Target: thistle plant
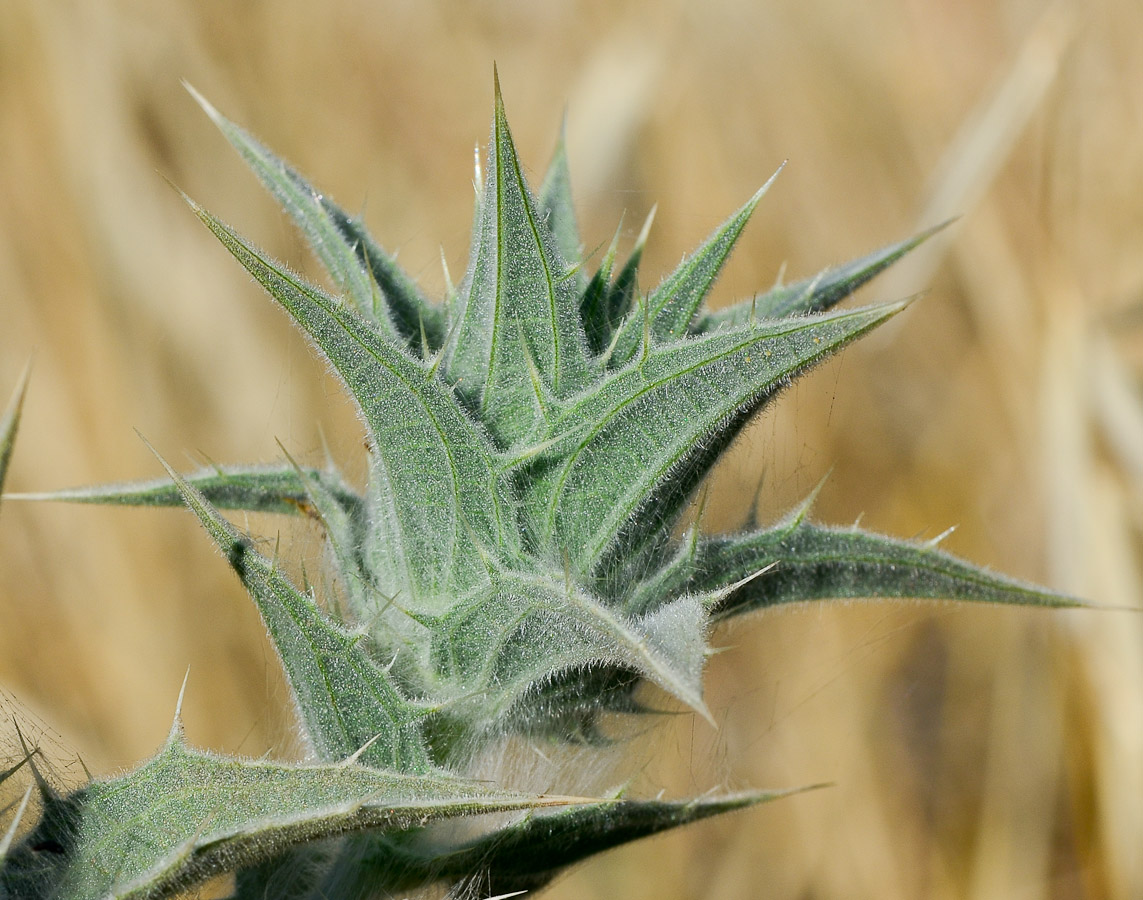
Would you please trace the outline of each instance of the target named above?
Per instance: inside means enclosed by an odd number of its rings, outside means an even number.
[[[78,502],[189,507],[251,595],[281,659],[309,756],[300,765],[223,757],[189,748],[176,715],[167,744],[139,770],[62,795],[40,779],[38,821],[15,819],[0,850],[0,898],[158,898],[222,872],[236,872],[234,900],[384,896],[432,883],[475,896],[539,889],[565,867],[608,847],[778,796],[765,792],[676,801],[610,795],[589,800],[474,780],[507,744],[558,745],[588,755],[622,735],[624,722],[671,702],[708,718],[701,685],[711,632],[727,620],[776,605],[845,598],[934,598],[1054,606],[1072,601],[959,562],[932,545],[813,524],[806,504],[769,525],[709,537],[685,516],[703,479],[742,429],[796,377],[905,308],[904,301],[836,310],[837,304],[928,237],[928,231],[805,281],[781,286],[716,312],[702,306],[766,184],[649,293],[637,283],[647,226],[621,262],[617,236],[598,262],[583,257],[562,141],[538,190],[527,185],[497,88],[487,160],[477,165],[474,231],[466,275],[441,302],[430,301],[361,224],[201,97],[204,109],[301,230],[332,278],[333,292],[303,280],[189,198],[192,211],[287,313],[337,374],[359,412],[367,443],[368,482],[355,487],[331,465],[222,466],[150,482],[39,495]],[[318,585],[296,583],[220,510],[305,515],[321,524],[329,565]],[[18,765],[35,766],[34,747]]]

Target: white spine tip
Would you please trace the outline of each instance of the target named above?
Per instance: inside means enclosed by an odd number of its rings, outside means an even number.
[[[183,704],[186,690],[189,679],[190,668],[189,665],[186,671],[179,691],[173,718],[171,730],[169,736],[169,740],[172,741],[182,736],[182,720],[181,720]]]

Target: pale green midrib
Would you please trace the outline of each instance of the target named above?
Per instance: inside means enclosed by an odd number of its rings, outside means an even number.
[[[661,678],[660,686],[664,687],[674,679],[668,660],[661,657],[661,653],[647,643],[646,636],[633,631],[602,602],[595,602],[574,590],[569,591],[563,583],[542,577],[517,578],[513,579],[523,586],[530,586],[551,597],[564,596],[574,614],[573,619],[577,624],[597,630],[616,642],[619,647],[628,647],[638,654],[634,659],[623,660],[617,659],[618,664],[626,663],[636,669],[635,661],[643,662],[645,673]],[[504,628],[493,644],[480,671],[482,677],[493,673],[493,664],[514,632],[513,628]],[[530,600],[526,607],[509,624],[516,625],[525,620],[533,611],[551,608],[542,597]],[[511,697],[496,706],[497,711],[510,706],[533,684],[522,685],[513,681]],[[573,671],[578,664],[570,661],[561,671]],[[582,660],[583,665],[589,664],[594,660]]]
[[[684,376],[733,354],[758,341],[801,330],[807,325],[780,332],[768,332],[762,335],[755,335],[716,355],[706,357],[692,366],[672,372],[654,381],[648,381],[638,393],[626,395],[600,418],[573,450],[569,453],[549,502],[546,523],[549,535],[554,532],[554,520],[567,478],[578,456],[595,437],[608,426],[621,411],[649,392],[671,381]],[[580,408],[590,403],[591,397],[587,397],[580,403],[569,406],[568,412],[561,417],[556,427],[577,415]],[[642,368],[642,360],[617,372],[609,383],[613,384],[629,376],[633,368]],[[597,395],[607,389],[608,384],[603,384],[593,393]],[[665,351],[673,345],[667,345]]]
[[[329,704],[341,733],[343,744],[348,744],[349,732],[345,719],[341,712],[340,705],[336,702],[337,694],[326,667],[320,663],[321,651],[314,640],[310,637],[307,630],[303,625],[300,614],[280,591],[272,588],[275,595],[279,602],[285,609],[311,650],[312,655],[322,676],[322,681],[325,686],[330,702]],[[382,712],[393,721],[382,704]],[[260,566],[264,567],[264,563],[259,559]],[[294,692],[298,694],[295,687]],[[299,704],[301,699],[299,695]]]
[[[340,327],[342,333],[363,350],[382,367],[408,387],[408,383],[387,360],[380,357],[354,335],[354,329],[348,328],[341,318],[337,305],[326,305],[324,292],[316,291],[285,269],[262,260],[254,249],[247,246],[237,233],[202,209],[198,214],[205,219],[207,225],[242,262],[243,256],[252,257],[255,261],[263,264],[270,274],[270,279],[279,278],[322,310]],[[302,330],[318,347],[334,367],[341,373],[341,367],[322,347],[316,336],[302,324]],[[415,584],[410,577],[410,566],[404,540],[401,541],[401,553],[407,584]],[[362,401],[354,392],[347,375],[342,372],[348,392],[354,397],[368,423],[370,418]],[[286,301],[263,283],[272,297],[292,314],[294,303]],[[383,464],[384,458],[379,448],[381,442],[377,441],[377,452],[369,455],[376,456]],[[399,513],[394,511],[400,526],[405,525]],[[410,394],[416,398],[418,392],[410,390]],[[388,466],[382,466],[388,474]],[[395,348],[395,352],[401,352],[399,348]],[[373,424],[369,423],[370,431]]]
[[[354,335],[354,329],[347,327],[342,317],[342,308],[338,305],[329,305],[324,302],[324,295],[314,291],[306,284],[292,277],[286,271],[279,271],[279,275],[300,291],[304,293],[339,325],[344,333],[381,366],[387,370],[406,387],[408,393],[422,409],[436,434],[449,462],[449,470],[454,489],[454,508],[455,512],[452,530],[455,539],[450,543],[448,572],[452,573],[455,566],[455,550],[459,539],[466,530],[456,519],[465,515],[459,504],[460,490],[458,469],[451,445],[432,410],[411,383],[397,368]],[[492,489],[493,513],[497,528],[498,548],[504,531],[499,499]],[[398,520],[404,535],[406,523],[397,511]],[[406,560],[406,577],[410,574],[410,564],[407,560],[407,553],[402,553]],[[414,367],[420,365],[416,359],[407,359],[408,363]],[[385,459],[378,446],[373,456]],[[486,466],[490,478],[494,476],[492,465]],[[417,584],[410,578],[408,584]],[[464,416],[458,407],[457,414]]]
[[[503,629],[494,643],[489,646],[480,674],[483,682],[494,671],[494,666],[512,634],[520,623],[524,622],[533,611],[541,605],[538,601],[530,600],[526,607],[509,623],[512,627]]]
[[[869,551],[850,553],[820,551],[788,558],[792,566],[814,565],[835,562],[880,566],[887,564],[915,569],[928,574],[965,581],[977,587],[988,590],[996,590],[996,577],[968,565],[935,547],[931,548],[902,541],[905,546],[919,554],[919,560],[904,562],[873,554]],[[1048,597],[1043,592],[1017,581],[1004,580],[1003,590],[1043,600]],[[820,533],[891,539],[861,531],[827,528],[810,525],[812,529]],[[783,538],[795,533],[797,528],[780,532]],[[794,603],[813,603],[813,599],[794,601]],[[950,574],[949,563],[957,570]]]
[[[315,661],[320,660],[321,651],[309,634],[302,621],[302,613],[296,608],[288,589],[284,595],[280,585],[274,585],[275,580],[284,579],[263,556],[259,553],[220,514],[216,523],[209,507],[204,506],[199,498],[192,495],[196,507],[212,526],[208,530],[215,533],[215,539],[220,545],[238,543],[244,547],[243,561],[248,558],[261,570],[263,582],[272,593],[279,605],[294,623],[305,642],[310,646]],[[333,712],[345,743],[349,743],[346,722],[336,701],[337,693],[329,679],[327,669],[318,663],[330,702],[328,706]],[[383,712],[399,734],[400,726],[380,703]],[[291,679],[291,689],[300,700],[300,696]],[[394,755],[398,754],[398,745],[394,745]],[[283,656],[275,643],[278,656]],[[371,687],[370,694],[377,696]],[[319,614],[315,606],[315,615]]]
[[[562,347],[559,330],[558,304],[556,298],[556,293],[540,233],[537,226],[521,169],[518,156],[513,153],[513,168],[522,203],[544,275],[547,292],[552,338],[552,380],[551,389],[558,397],[561,374],[561,357]]]
[[[101,850],[113,845],[123,832],[130,832],[133,826],[155,820],[165,821],[167,817],[158,815],[166,808],[185,809],[184,801],[195,797],[201,792],[198,786],[188,784],[183,787],[181,791],[173,793],[166,789],[160,792],[161,800],[157,803],[144,809],[138,814],[125,820],[116,820],[116,826],[120,826],[118,832],[114,829],[100,829],[101,834],[107,836],[102,839],[84,843],[91,848],[87,855],[93,865]],[[230,834],[244,833],[231,826],[213,834],[205,827],[200,829],[202,837],[208,837],[212,840],[223,839]],[[242,797],[251,795],[250,785],[242,785],[240,789]],[[104,869],[105,874],[113,881],[120,876]],[[117,790],[103,795],[107,798],[113,798]],[[146,875],[149,870],[145,870],[138,875]],[[125,784],[121,790],[127,789]],[[218,808],[223,804],[220,800]]]
[[[699,269],[698,263],[702,260],[701,251],[696,251],[686,263],[683,269],[670,276],[652,292],[651,300],[661,297],[651,308],[650,315],[653,330],[657,319],[667,307],[671,300],[678,296],[678,289],[689,280],[693,273]],[[718,263],[715,269],[715,276],[707,280],[707,286],[700,294],[704,297],[709,291],[714,279],[732,250],[734,244],[733,240],[725,251],[718,256]],[[720,240],[724,237],[725,228],[717,233],[716,240]],[[670,334],[680,336],[673,325],[669,330]],[[683,334],[687,333],[684,326]]]
[[[116,820],[115,828],[99,829],[100,837],[85,842],[85,847],[89,848],[85,854],[92,865],[104,849],[115,844],[122,833],[130,832],[134,826],[154,821],[166,821],[168,817],[160,814],[166,809],[185,810],[185,801],[193,799],[202,792],[198,785],[184,784],[179,791],[162,790],[159,802],[146,807],[130,818]],[[244,834],[253,836],[254,832],[243,826],[226,823],[217,826],[213,833],[205,822],[192,839],[206,845]],[[257,798],[261,790],[260,784],[247,782],[231,785],[231,800],[252,797]],[[392,806],[388,813],[395,818],[411,805],[417,809],[456,803],[456,800],[438,799],[429,803],[413,801]],[[269,812],[260,822],[267,825],[305,824],[303,818],[292,824],[289,817],[281,819]],[[128,790],[128,785],[124,784],[102,794],[104,801],[113,801],[116,794]],[[344,805],[344,801],[328,800],[319,808],[328,813]],[[101,869],[115,888],[120,875]],[[151,869],[140,872],[136,877],[145,876]],[[160,781],[154,773],[148,773],[148,777]],[[222,809],[221,799],[215,808]],[[362,807],[368,807],[368,802],[363,802]]]
[[[311,648],[330,698],[330,705],[342,734],[344,745],[349,746],[349,729],[339,703],[335,702],[339,694],[332,681],[328,670],[320,661],[322,654],[320,647],[309,635],[303,624],[301,614],[295,611],[292,603],[288,603],[279,592],[274,591],[280,602],[284,606]],[[395,763],[399,766],[403,764],[403,755],[400,751],[400,736],[402,731],[409,723],[399,721],[388,708],[370,680],[362,678],[366,683],[369,695],[377,701],[376,706],[393,727],[394,740],[393,755]],[[357,676],[362,676],[361,672],[351,659],[347,659],[347,663]],[[332,623],[327,623],[337,637],[344,637]],[[352,747],[346,755],[352,755],[360,747]],[[314,614],[320,617],[320,612],[315,605]],[[400,701],[405,699],[394,689]],[[265,566],[264,560],[259,560],[260,564]],[[346,649],[342,646],[341,653]],[[335,762],[340,760],[329,760]]]
[[[648,322],[653,335],[658,329],[657,319],[677,295],[678,291],[699,268],[699,263],[705,261],[701,246],[681,266],[666,277],[651,293],[645,302],[647,307],[643,316]],[[711,277],[707,279],[688,323],[684,323],[682,333],[673,326],[667,331],[677,339],[687,336],[689,327],[702,303],[702,298],[709,293],[723,266],[733,250],[747,221],[738,221],[745,210],[741,209],[712,236],[710,243],[717,245],[737,226],[737,232],[717,258],[717,264]],[[628,335],[636,334],[634,318],[630,316],[619,326],[620,334],[615,350],[619,351],[624,343],[631,344],[637,339]],[[748,206],[745,217],[748,221],[756,205],[757,197]],[[635,351],[629,350],[632,357]]]
[[[481,401],[479,409],[483,418],[487,418],[488,404],[494,391],[494,374],[497,363],[497,353],[500,343],[500,319],[501,315],[504,256],[502,244],[503,226],[502,199],[503,195],[502,164],[500,156],[500,146],[502,138],[502,116],[498,113],[495,118],[493,165],[496,187],[495,207],[496,229],[494,245],[496,255],[494,301],[491,333],[489,345],[489,357],[486,380],[481,390]]]
[[[496,283],[494,294],[493,326],[489,353],[488,376],[482,393],[480,411],[485,417],[494,388],[497,363],[497,352],[500,346],[500,326],[505,279],[504,275],[505,255],[502,242],[503,230],[503,215],[504,175],[501,147],[505,137],[506,127],[502,114],[497,113],[494,139],[494,166],[496,182]],[[546,285],[552,338],[553,367],[551,389],[558,395],[560,382],[562,345],[559,333],[558,307],[553,280],[544,251],[542,240],[524,186],[525,182],[517,155],[512,153],[512,165],[525,215],[536,246]],[[528,337],[522,332],[519,339],[526,342]]]

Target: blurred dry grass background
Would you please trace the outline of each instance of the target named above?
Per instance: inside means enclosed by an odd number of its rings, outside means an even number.
[[[277,438],[302,456],[319,457],[324,432],[339,459],[352,459],[360,440],[351,414],[306,346],[164,183],[169,179],[281,257],[316,271],[289,225],[179,85],[184,77],[368,222],[430,291],[441,287],[440,252],[461,273],[470,222],[472,144],[486,140],[495,59],[523,160],[542,172],[566,104],[580,223],[589,245],[606,242],[624,211],[628,242],[652,203],[660,203],[643,276],[647,288],[788,158],[716,292],[725,303],[772,283],[780,267],[799,278],[957,213],[964,217],[922,256],[865,291],[867,300],[931,290],[901,318],[800,383],[746,435],[715,477],[705,525],[722,530],[740,522],[761,479],[760,515],[774,518],[832,470],[815,514],[900,535],[933,534],[958,524],[945,546],[973,560],[1111,605],[1141,605],[1143,407],[1135,394],[1143,347],[1143,12],[1137,0],[1047,4],[1038,0],[785,0],[476,2],[6,0],[0,6],[0,390],[6,394],[31,351],[36,361],[9,489],[34,490],[158,475],[135,426],[172,460],[273,460]],[[575,871],[550,893],[551,898],[1129,898],[1143,896],[1143,619],[1124,612],[1052,613],[923,605],[857,604],[779,611],[733,630],[711,666],[710,695],[721,730],[681,717],[635,751],[644,786],[677,796],[700,790],[835,782],[833,787],[617,852]],[[282,682],[252,606],[187,514],[9,504],[0,517],[0,686],[51,722],[98,772],[132,765],[162,742],[188,664],[187,730],[197,744],[251,754],[292,751]]]

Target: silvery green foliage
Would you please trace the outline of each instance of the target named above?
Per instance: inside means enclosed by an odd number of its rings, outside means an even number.
[[[538,193],[524,180],[497,89],[490,145],[479,186],[472,249],[464,281],[444,303],[430,302],[361,224],[203,100],[207,112],[300,228],[331,275],[335,293],[305,282],[192,201],[195,213],[305,333],[340,377],[360,413],[368,444],[368,483],[357,490],[336,472],[294,465],[218,467],[157,482],[70,491],[53,497],[84,502],[190,507],[248,590],[279,652],[313,758],[306,767],[217,758],[186,748],[176,727],[161,753],[137,771],[66,796],[47,795],[41,820],[22,840],[3,844],[0,897],[158,898],[220,870],[237,870],[235,900],[372,896],[434,882],[493,893],[539,888],[564,867],[607,847],[775,796],[756,794],[680,802],[608,798],[542,814],[535,809],[571,801],[491,787],[463,778],[506,738],[592,746],[609,717],[640,714],[647,683],[703,715],[702,674],[712,627],[720,621],[777,604],[855,597],[917,597],[1060,606],[1070,600],[978,570],[928,545],[811,524],[804,507],[771,526],[723,537],[676,531],[695,489],[743,427],[795,377],[903,309],[903,302],[839,310],[834,306],[924,239],[926,232],[847,265],[712,313],[703,303],[766,186],[648,294],[636,284],[646,227],[622,265],[614,242],[593,272],[582,256],[562,142]],[[221,509],[310,515],[321,521],[328,545],[340,622],[221,515]],[[533,811],[460,838],[427,827],[436,819],[523,808]]]

